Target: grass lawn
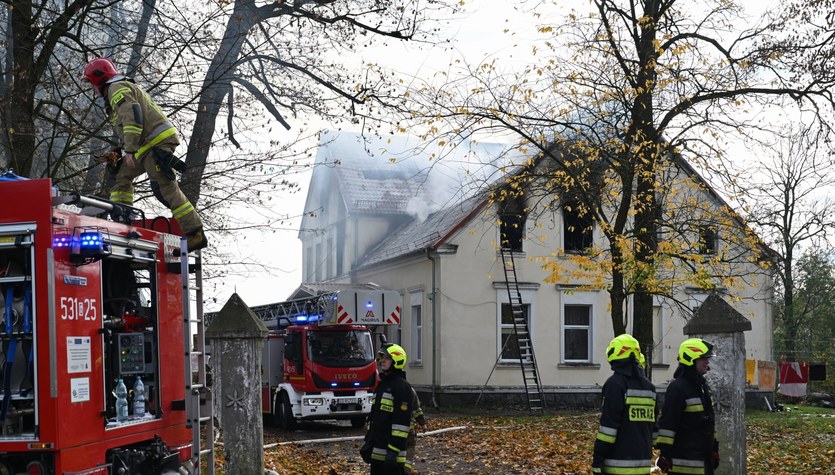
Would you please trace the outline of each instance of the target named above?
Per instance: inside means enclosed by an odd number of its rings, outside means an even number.
[[[748,429],[747,444],[748,474],[770,474],[785,473],[798,474],[833,473],[835,469],[835,410],[805,406],[786,405],[787,411],[770,413],[762,411],[750,411],[746,417]]]
[[[428,410],[431,431],[446,428],[450,431],[419,438],[416,465],[421,475],[460,474],[569,474],[590,473],[591,453],[597,429],[599,414],[594,412],[548,412],[541,416],[477,408],[454,410],[448,409],[438,413]],[[789,405],[787,411],[775,413],[751,411],[747,414],[747,473],[752,474],[835,474],[835,410]],[[301,445],[283,445],[265,451],[265,465],[281,474],[299,474],[356,475],[368,473],[368,466],[359,459],[358,450],[362,442],[354,440]],[[325,423],[303,425],[301,430],[290,433],[267,428],[264,443],[363,435],[364,430]],[[224,473],[219,466],[218,474]]]

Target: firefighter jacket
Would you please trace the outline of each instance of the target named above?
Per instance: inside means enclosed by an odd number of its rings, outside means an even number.
[[[108,84],[106,88],[107,109],[110,115],[110,119],[123,145],[123,150],[127,153],[132,153],[137,160],[142,158],[145,153],[153,147],[159,147],[172,152],[179,143],[176,130],[158,106],[143,89],[129,80],[124,79]]]
[[[709,387],[704,377],[696,372],[696,368],[680,365],[674,375],[675,379],[668,386],[662,411],[659,419],[656,445],[660,450],[663,457],[671,460],[672,466],[668,473],[713,474],[713,465],[710,459],[711,453],[719,450],[715,434],[715,419]]]
[[[374,447],[371,456],[372,464],[385,461],[387,453],[392,452],[396,457],[397,462],[402,466],[406,463],[407,440],[413,409],[413,396],[412,387],[405,378],[405,374],[402,370],[392,369],[386,373],[381,373],[381,380],[376,390],[371,412],[369,429],[365,439]]]
[[[629,474],[648,474],[652,466],[652,439],[655,426],[655,410],[656,398],[655,387],[647,378],[635,359],[617,360],[612,363],[613,374],[603,385],[603,403],[598,434],[594,446],[592,468],[594,473]]]

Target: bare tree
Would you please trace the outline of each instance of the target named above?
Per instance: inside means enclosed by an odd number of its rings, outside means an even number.
[[[759,229],[769,244],[775,249],[777,257],[777,272],[782,293],[780,300],[782,307],[777,313],[782,330],[784,350],[793,361],[800,329],[804,327],[817,306],[815,299],[806,297],[801,305],[796,305],[795,297],[798,290],[798,276],[797,261],[805,255],[816,254],[828,247],[827,240],[835,229],[835,203],[829,193],[835,188],[835,172],[833,168],[832,152],[827,146],[826,136],[821,130],[797,129],[786,131],[775,144],[767,144],[772,152],[768,160],[747,181],[757,180],[754,184],[746,183],[749,212],[748,220]]]
[[[5,0],[7,7],[4,35],[7,40],[7,50],[10,54],[4,64],[4,73],[0,101],[2,131],[0,135],[1,155],[8,168],[13,168],[19,175],[28,176],[49,169],[56,156],[52,147],[59,135],[52,133],[43,134],[38,122],[43,118],[63,114],[66,97],[62,95],[56,97],[52,95],[58,85],[70,83],[67,69],[55,66],[56,52],[78,45],[75,31],[83,25],[83,20],[102,7],[94,0],[76,0],[68,3],[51,1],[15,0]]]

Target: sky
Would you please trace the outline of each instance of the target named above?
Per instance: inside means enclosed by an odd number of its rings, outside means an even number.
[[[207,311],[218,310],[232,294],[236,293],[250,306],[266,304],[285,300],[302,283],[302,252],[298,231],[311,172],[296,176],[301,188],[293,195],[283,195],[277,200],[281,207],[279,213],[295,217],[280,231],[273,233],[248,232],[246,238],[231,244],[243,258],[262,262],[274,270],[246,276],[230,276],[224,279],[224,284],[214,291],[216,301],[206,302]],[[463,16],[448,32],[455,35],[455,52],[447,50],[435,51],[419,51],[399,45],[376,49],[367,53],[363,59],[384,62],[396,71],[418,75],[428,75],[445,68],[453,54],[462,54],[470,63],[479,61],[488,54],[506,54],[513,48],[503,30],[509,27],[518,33],[512,36],[513,43],[524,42],[526,32],[535,26],[528,16],[515,12],[512,7],[517,3],[504,0],[472,0],[467,3],[467,9],[473,13]],[[758,0],[743,0],[746,9],[754,18],[773,2]]]

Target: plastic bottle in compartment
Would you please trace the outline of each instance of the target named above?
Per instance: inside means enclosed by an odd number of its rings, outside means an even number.
[[[128,418],[128,412],[127,389],[122,379],[119,377],[117,384],[112,393],[116,398],[116,418],[117,422],[125,422]]]
[[[140,376],[137,375],[135,384],[133,390],[133,413],[135,417],[144,417],[146,410],[145,388]]]

